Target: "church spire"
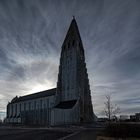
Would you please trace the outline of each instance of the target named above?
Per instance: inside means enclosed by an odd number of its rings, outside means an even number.
[[[72,20],[66,36],[63,44],[61,53],[59,70],[57,86],[56,101],[57,104],[75,102],[79,105],[79,109],[80,115],[79,113],[78,121],[83,122],[89,121],[93,119],[93,112],[91,100],[91,96],[87,70],[85,61],[84,50],[82,42],[77,24],[77,23],[74,17]]]
[[[75,35],[79,37],[80,37],[80,35],[79,31],[75,17],[73,15],[73,18],[71,22],[70,26],[67,33],[66,38],[71,34]]]
[[[74,42],[78,41],[80,45],[79,46],[82,50],[83,52],[83,46],[81,38],[78,27],[75,17],[74,15],[73,18],[71,22],[68,30],[65,38],[62,46],[62,50],[66,50],[65,49],[68,45],[65,44],[74,44]],[[71,45],[70,47],[74,46],[75,45]]]

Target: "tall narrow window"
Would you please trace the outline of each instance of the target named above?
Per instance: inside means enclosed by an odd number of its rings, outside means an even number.
[[[17,104],[15,104],[15,113],[17,113]]]
[[[26,103],[24,103],[24,112],[26,109]]]
[[[40,110],[42,107],[42,100],[40,100]]]
[[[64,45],[63,50],[65,50],[66,49],[66,45]]]
[[[68,42],[68,50],[70,47],[70,42]]]
[[[7,117],[9,117],[9,103],[7,106]]]
[[[13,115],[13,111],[14,113],[13,109],[13,105],[11,105],[11,111],[12,109],[11,113],[12,111],[12,117]]]
[[[72,45],[73,47],[75,44],[75,40],[73,40]]]
[[[34,101],[34,110],[36,110],[36,101]]]
[[[29,102],[29,110],[31,110],[31,102]]]
[[[21,104],[20,102],[19,111],[20,113],[21,111]]]

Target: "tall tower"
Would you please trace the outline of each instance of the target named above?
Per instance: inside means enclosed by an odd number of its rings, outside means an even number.
[[[86,65],[85,61],[85,57],[84,50],[82,42],[78,28],[77,24],[75,19],[73,18],[66,36],[62,46],[59,69],[58,80],[57,84],[56,103],[57,104],[68,103],[66,104],[76,101],[78,102],[78,107],[79,119],[76,121],[81,122],[89,122],[94,120],[94,115],[92,106],[90,89],[89,82]],[[58,104],[57,107],[59,106]]]

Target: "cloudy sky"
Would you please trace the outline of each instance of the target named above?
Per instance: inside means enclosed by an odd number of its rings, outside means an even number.
[[[140,112],[140,0],[61,0],[0,0],[0,111],[1,113],[6,111],[6,105],[11,99],[17,95],[20,96],[56,87],[58,69],[61,47],[73,15],[75,15],[79,28],[82,40],[84,45],[87,65],[92,95],[92,100],[95,114],[101,116],[103,111],[105,99],[105,95],[111,94],[113,102],[118,104],[121,109],[121,114],[132,114],[136,112]]]

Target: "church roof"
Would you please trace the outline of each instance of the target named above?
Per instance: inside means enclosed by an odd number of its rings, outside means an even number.
[[[69,109],[73,108],[77,101],[78,100],[70,100],[68,101],[63,101],[59,103],[59,104],[54,107],[56,108],[65,109]]]
[[[34,99],[46,97],[55,95],[56,91],[56,88],[51,89],[47,90],[32,94],[19,97],[14,98],[11,102],[11,103],[15,103],[23,101],[26,101]]]

